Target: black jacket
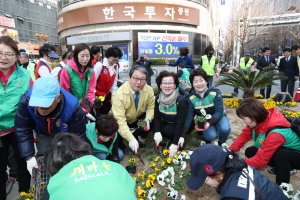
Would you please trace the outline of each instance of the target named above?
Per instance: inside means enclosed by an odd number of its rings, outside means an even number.
[[[265,57],[266,56],[262,56],[258,59],[256,67],[258,70],[261,70],[267,67],[271,66],[271,64],[274,64],[276,67],[276,62],[274,57],[270,56],[269,55],[269,59],[268,63]]]
[[[289,61],[287,62],[285,57],[280,59],[279,70],[279,71],[284,73],[289,79],[293,79],[296,77],[294,76],[299,76],[299,69],[298,65],[297,60],[294,56],[290,56]]]
[[[151,67],[152,61],[150,60],[144,60],[142,61],[141,59],[139,62],[138,60],[136,64],[140,65],[146,68],[147,72],[149,77],[153,75],[154,73]]]

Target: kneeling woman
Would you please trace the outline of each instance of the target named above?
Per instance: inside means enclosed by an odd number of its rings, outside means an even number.
[[[204,129],[199,129],[196,125],[194,130],[203,132],[204,140],[206,143],[210,143],[216,139],[219,134],[218,144],[223,146],[226,145],[226,141],[231,130],[229,122],[224,110],[223,99],[222,99],[220,90],[212,87],[210,88],[207,87],[208,83],[208,77],[205,71],[201,69],[197,69],[199,70],[192,71],[190,75],[190,82],[192,83],[193,89],[188,98],[189,104],[188,108],[187,115],[184,126],[184,133],[188,132],[189,129],[192,124],[194,115],[199,116],[203,116],[202,112],[205,110],[205,113],[211,115],[211,118],[207,120],[205,124]]]
[[[167,138],[171,140],[170,151],[171,158],[178,150],[179,146],[183,146],[185,136],[182,132],[188,103],[184,96],[180,95],[177,89],[179,82],[178,78],[174,72],[162,71],[156,79],[157,85],[160,90],[159,94],[156,98],[155,105],[155,109],[154,132],[155,130],[154,139],[157,146],[162,140],[162,136]]]

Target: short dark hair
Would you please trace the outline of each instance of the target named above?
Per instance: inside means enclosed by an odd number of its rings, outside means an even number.
[[[295,50],[300,49],[300,46],[298,45],[293,45],[292,48],[292,50]]]
[[[123,55],[121,50],[119,49],[121,48],[115,47],[112,47],[108,48],[105,54],[105,57],[108,58],[110,57],[119,58],[119,59],[122,58]]]
[[[168,71],[164,70],[165,71],[161,71],[157,77],[156,80],[157,86],[160,90],[160,86],[164,77],[173,77],[174,82],[176,86],[176,88],[177,88],[179,84],[179,80],[176,74],[173,72]]]
[[[39,55],[41,58],[46,54],[47,56],[49,52],[54,51],[55,51],[55,50],[54,46],[51,45],[46,43],[45,45],[44,43],[44,45],[40,47],[39,51]]]
[[[186,47],[180,47],[179,52],[180,50],[180,56],[187,56],[189,53],[189,49]]]
[[[68,53],[69,52],[65,52],[64,54],[63,52],[61,59],[62,57],[62,61],[63,60],[67,59]]]
[[[269,47],[265,47],[262,49],[262,53],[264,53],[269,50],[271,49]]]
[[[96,46],[92,46],[91,49],[91,53],[94,55],[100,52],[100,47]]]
[[[82,51],[87,49],[88,50],[90,55],[90,59],[86,67],[87,67],[91,68],[92,66],[92,61],[93,55],[92,57],[91,51],[88,45],[84,43],[80,43],[80,44],[75,45],[75,47],[73,55],[74,60],[77,66],[77,67],[81,66],[81,65],[78,60],[78,54]]]
[[[201,76],[208,84],[208,77],[206,72],[202,69],[197,69],[192,71],[191,70],[190,76],[189,78],[192,85],[193,85],[193,81],[195,76]]]
[[[283,52],[289,51],[287,52],[291,52],[291,48],[285,48],[284,47]]]
[[[205,54],[208,54],[209,51],[214,51],[214,48],[211,46],[207,46],[205,50]]]
[[[144,67],[140,65],[135,65],[130,69],[129,73],[129,77],[131,78],[134,72],[135,70],[136,72],[136,70],[141,72],[142,73],[146,75],[146,78],[148,78],[148,73],[145,67]]]
[[[116,133],[116,132],[118,129],[118,124],[115,119],[112,115],[98,115],[96,118],[96,128],[99,136],[100,135],[107,136],[111,136]]]
[[[92,149],[91,145],[82,139],[78,136],[74,134],[66,133],[59,133],[57,134],[56,134],[51,143],[49,152],[46,154],[45,159],[45,163],[46,169],[51,176],[55,174],[62,168],[71,161],[84,156],[87,155],[92,155]]]
[[[11,37],[7,36],[1,36],[0,39],[0,45],[1,43],[6,45],[12,48],[15,54],[18,55],[19,55],[18,47],[17,44]]]
[[[266,108],[264,107],[263,103],[255,98],[250,97],[245,99],[244,99],[237,109],[236,108],[236,113],[238,117],[242,118],[243,117],[248,117],[253,120],[258,124],[262,122],[267,118],[269,113],[268,112]]]

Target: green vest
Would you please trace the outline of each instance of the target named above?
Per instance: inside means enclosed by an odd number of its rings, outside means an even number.
[[[274,132],[281,134],[284,137],[286,141],[285,142],[283,145],[285,147],[299,151],[300,151],[300,139],[294,131],[290,128],[278,128],[271,131]],[[254,130],[252,130],[252,138],[255,143],[255,146],[259,148],[263,143],[266,137],[266,135],[265,133],[259,134],[257,138],[256,137],[256,131]],[[269,134],[271,134],[270,132]]]
[[[206,72],[208,76],[213,76],[215,74],[214,69],[216,61],[216,57],[214,56],[211,57],[210,62],[209,61],[207,55],[205,55],[201,57],[202,59],[202,69]]]
[[[87,99],[87,93],[92,73],[93,70],[91,68],[87,71],[83,80],[81,80],[76,71],[73,70],[69,65],[65,65],[65,67],[68,71],[70,78],[70,91],[78,100],[80,104],[82,100],[82,97],[84,97],[85,104],[90,108],[90,104]]]
[[[14,124],[16,112],[18,107],[21,96],[30,88],[30,76],[29,72],[25,69],[18,66],[17,66],[13,73],[10,76],[8,80],[7,84],[5,88],[4,89],[3,84],[0,84],[0,131],[8,130],[14,127]]]
[[[112,149],[115,142],[117,138],[117,133],[112,143],[108,149],[105,145],[97,143],[98,137],[96,131],[95,123],[89,123],[87,124],[86,125],[86,135],[89,140],[92,144],[93,148],[93,152],[95,153],[102,152],[106,153],[107,155],[112,153]]]
[[[242,57],[240,60],[240,68],[243,70],[250,68],[254,61],[252,58],[251,59],[250,57],[248,61],[246,65],[245,62],[245,57]]]
[[[183,73],[179,78],[183,79],[188,83],[190,84],[189,75],[190,77],[190,70],[187,69],[187,68],[183,68],[181,69]]]
[[[61,168],[55,175],[50,178],[47,189],[51,200],[73,200],[77,199],[92,200],[97,200],[101,199],[106,200],[136,200],[135,189],[135,183],[133,179],[122,165],[106,160],[101,160],[91,155],[86,155],[70,162]]]
[[[210,91],[208,95],[204,98],[202,99],[195,95],[191,95],[189,98],[191,102],[192,103],[195,110],[199,110],[203,108],[204,109],[211,107],[214,107],[214,100],[216,96],[216,92],[214,91]]]
[[[34,82],[36,80],[35,73],[35,67],[36,65],[35,64],[30,62],[27,67],[27,69],[30,73],[31,78]]]

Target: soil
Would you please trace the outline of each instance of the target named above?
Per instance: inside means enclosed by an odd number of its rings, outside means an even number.
[[[204,185],[202,188],[196,191],[191,190],[186,187],[184,190],[179,191],[180,196],[182,194],[186,195],[186,200],[215,200],[220,199],[214,188]],[[235,109],[225,109],[231,125],[231,133],[226,143],[230,146],[234,140],[242,130],[245,125],[241,119],[237,117],[235,113]],[[142,165],[138,158],[136,158],[137,162],[137,173],[140,172],[148,166],[150,162],[147,161],[148,154],[153,154],[153,150],[150,151],[152,145],[154,147],[153,137],[148,137],[146,147],[140,150],[142,156],[146,164],[145,166]],[[191,133],[186,138],[187,145],[186,149],[192,150],[196,148],[196,147],[200,145],[200,140],[194,138],[195,134]],[[290,181],[294,189],[294,193],[298,189],[300,189],[300,171],[296,174],[291,176],[291,181]],[[283,107],[277,107],[278,110],[285,111],[300,111],[300,105],[298,102],[297,107],[289,107],[291,108]],[[272,180],[275,181],[275,176],[268,173],[267,170],[269,167],[264,168],[259,171],[267,176]],[[239,152],[240,157],[245,157],[244,155],[245,149],[253,144],[252,142],[248,142]],[[126,154],[125,160],[121,163],[126,166],[128,158],[134,156],[130,152]],[[157,199],[167,199],[166,195],[165,197]],[[155,187],[159,184],[155,183]],[[127,152],[130,150],[127,148]]]

